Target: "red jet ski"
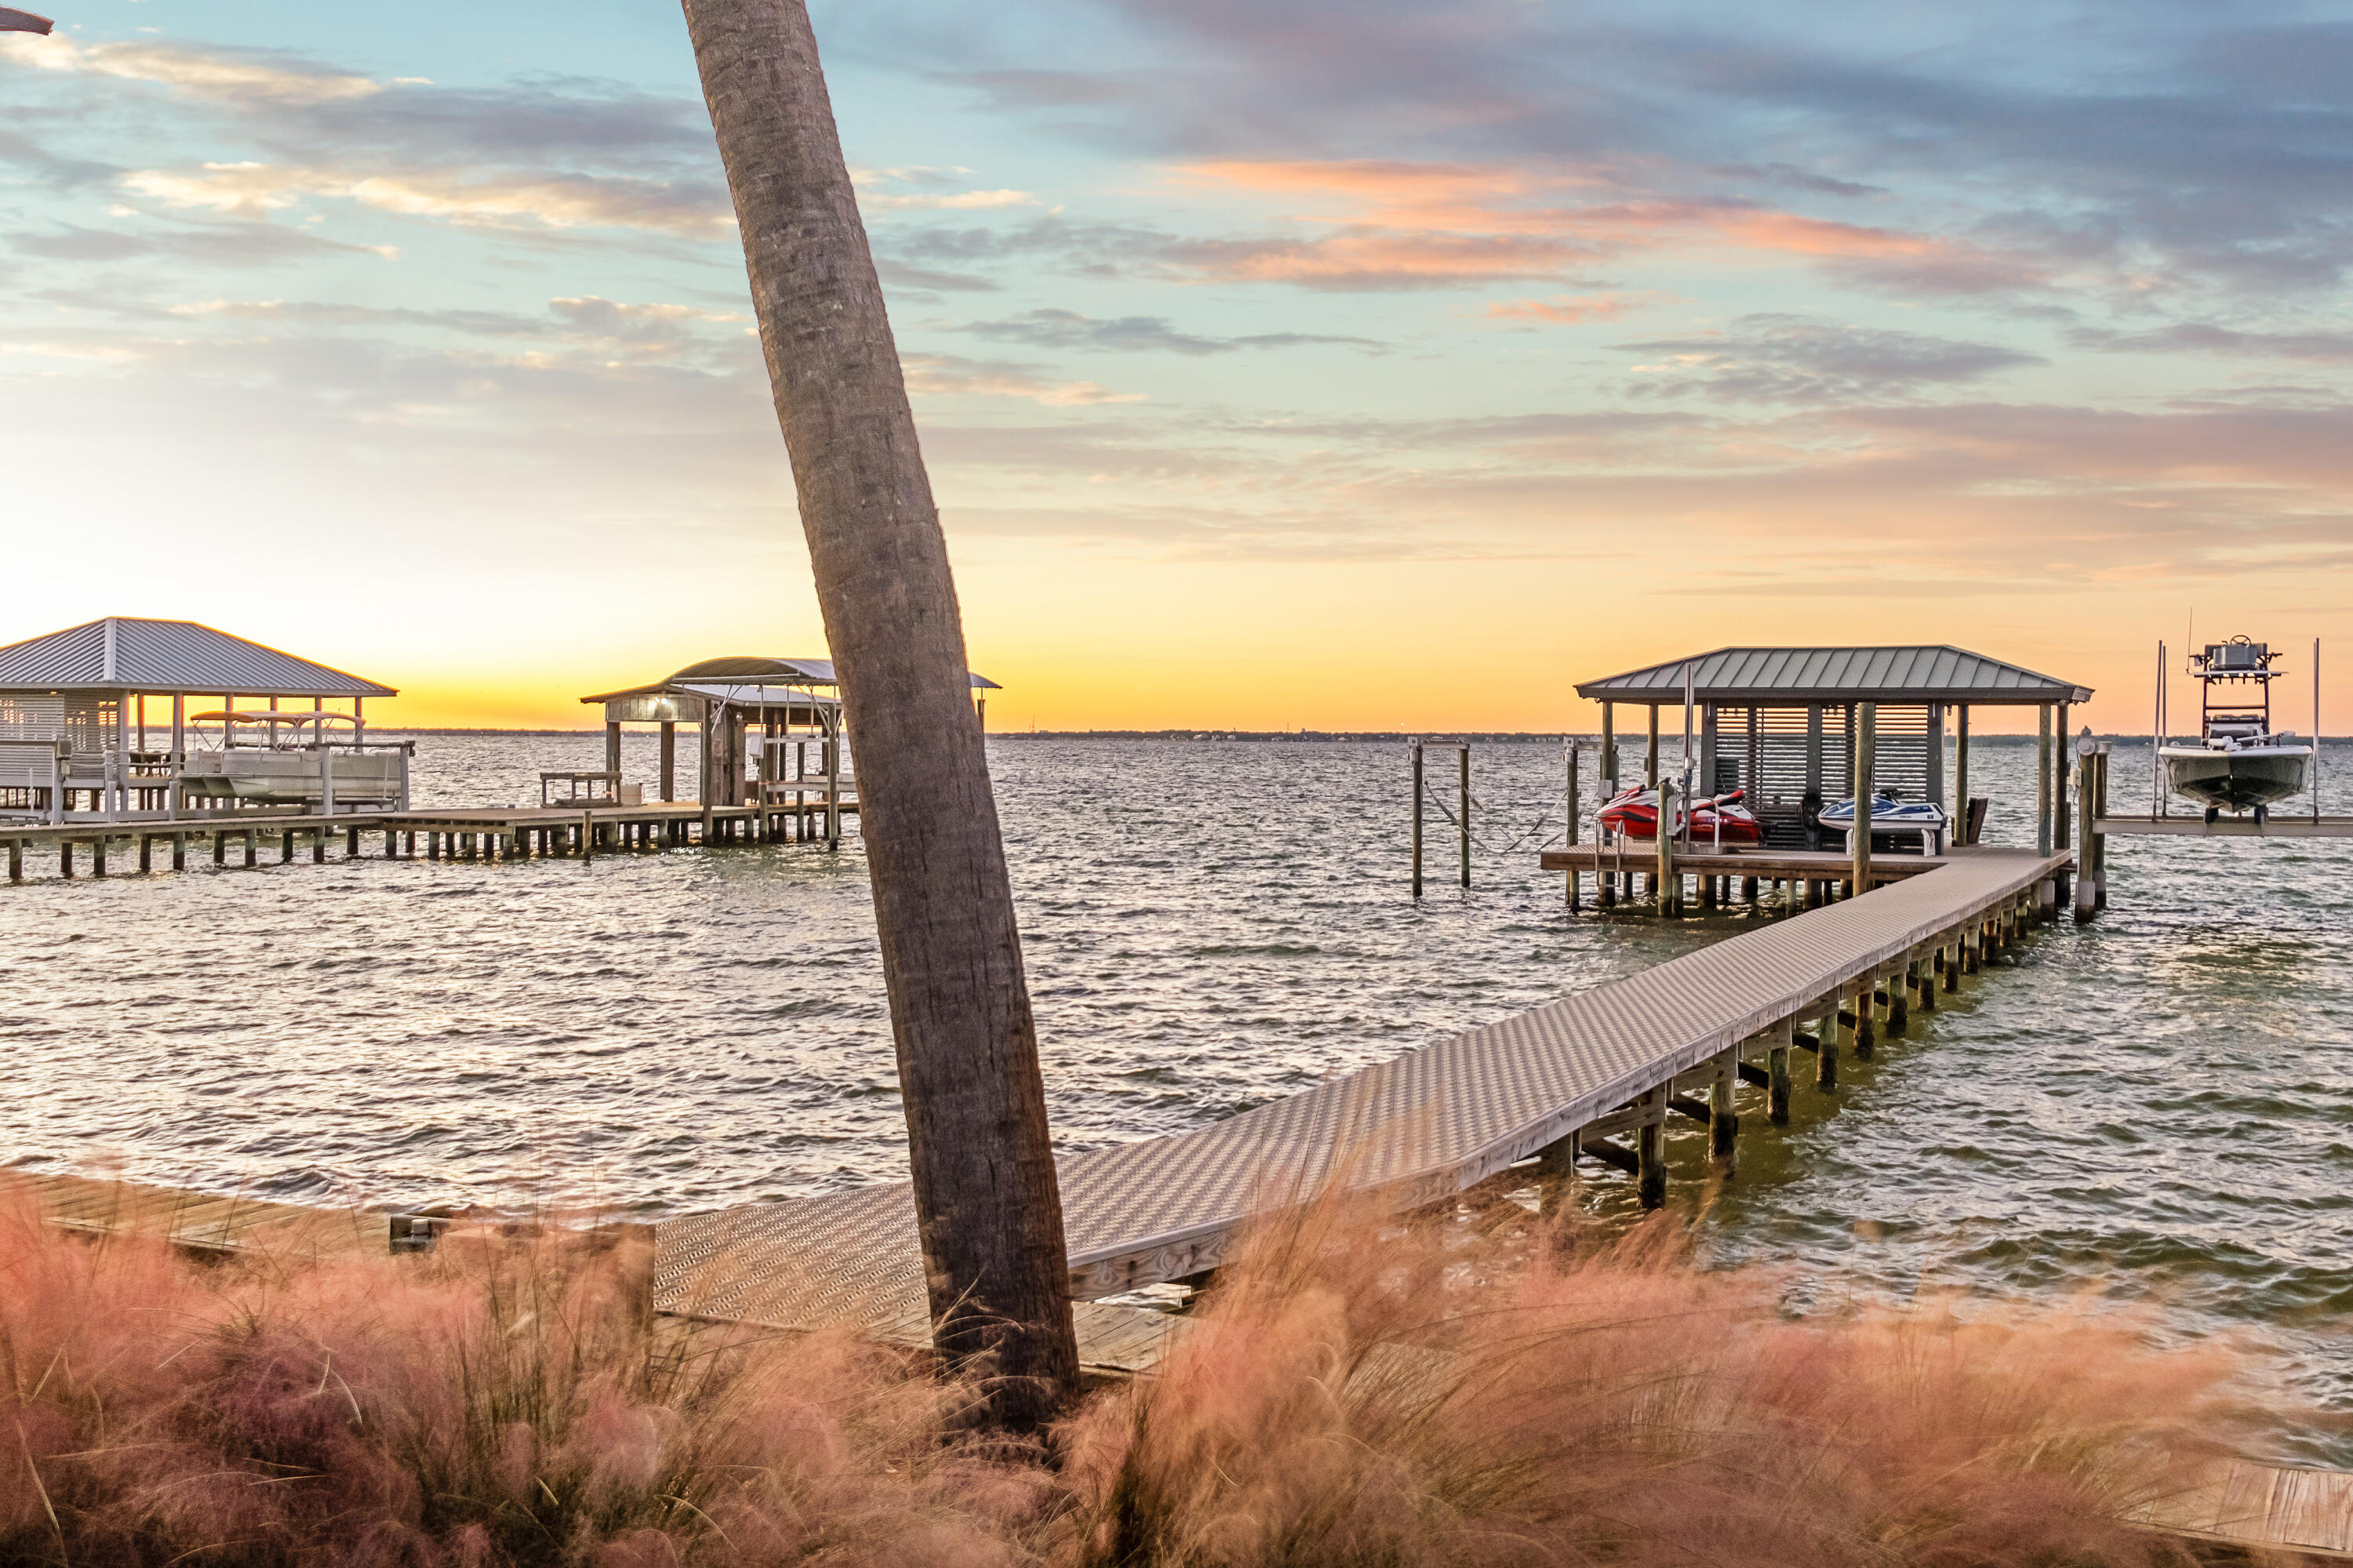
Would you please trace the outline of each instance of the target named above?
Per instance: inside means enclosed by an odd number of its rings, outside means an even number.
[[[1690,803],[1690,842],[1696,846],[1748,847],[1763,843],[1762,830],[1752,814],[1739,803],[1745,797],[1745,789],[1736,789],[1725,794]],[[1624,790],[1607,802],[1598,815],[1599,823],[1631,840],[1656,840],[1659,814],[1657,791],[1637,786]],[[1681,832],[1686,813],[1680,801],[1671,832]]]

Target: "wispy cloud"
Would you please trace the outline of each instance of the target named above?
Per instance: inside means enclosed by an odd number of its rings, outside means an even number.
[[[1812,403],[1850,403],[1913,396],[1928,387],[1947,387],[1978,381],[2002,371],[2045,363],[2040,355],[2009,347],[1886,329],[1860,327],[1782,314],[1762,313],[1744,317],[1729,330],[1616,345],[1651,361],[1633,367],[1645,378],[1638,392],[1677,397],[1704,392],[1714,398]]]
[[[1378,350],[1379,341],[1356,336],[1293,333],[1251,334],[1228,337],[1214,337],[1178,331],[1163,316],[1129,316],[1099,319],[1065,310],[1049,308],[1031,311],[1004,321],[968,323],[955,330],[983,337],[1047,348],[1131,353],[1161,352],[1197,356],[1255,350],[1328,345]]]
[[[1038,374],[1035,366],[939,355],[907,355],[902,361],[910,392],[940,397],[974,397],[1026,399],[1049,407],[1066,408],[1143,401],[1143,393],[1119,393],[1090,381],[1059,381]]]

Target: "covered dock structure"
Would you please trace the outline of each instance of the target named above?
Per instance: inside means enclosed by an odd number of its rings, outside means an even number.
[[[396,695],[396,689],[192,621],[110,616],[0,647],[0,818],[43,822],[167,821],[257,807],[295,806],[332,815],[339,808],[406,806],[408,788],[408,743],[370,743],[365,736],[365,699]]]
[[[842,813],[855,809],[855,779],[850,770],[839,678],[829,658],[735,655],[703,660],[648,684],[584,696],[579,701],[604,708],[607,739],[605,778],[616,800],[623,795],[621,733],[624,723],[655,724],[659,729],[659,800],[678,799],[677,728],[682,723],[696,726],[695,799],[707,809],[745,808],[787,815],[807,837],[819,821],[828,847],[839,847]],[[977,705],[998,683],[968,671]]]
[[[1579,683],[1577,695],[1601,704],[1604,797],[1633,780],[1621,771],[1616,710],[1630,705],[1646,710],[1648,741],[1640,779],[1653,788],[1659,780],[1661,709],[1683,707],[1694,765],[1691,788],[1704,797],[1742,789],[1771,849],[1819,850],[1822,805],[1853,796],[1857,715],[1862,705],[1875,705],[1870,783],[1876,793],[1948,806],[1957,843],[1974,842],[1984,808],[1972,809],[1968,769],[1970,712],[1975,706],[2034,707],[2039,713],[2042,767],[2035,808],[2038,852],[2048,856],[2066,842],[2065,768],[2058,749],[2073,706],[2091,699],[2087,686],[1949,645],[1727,647]],[[1955,739],[1948,778],[1947,736]]]

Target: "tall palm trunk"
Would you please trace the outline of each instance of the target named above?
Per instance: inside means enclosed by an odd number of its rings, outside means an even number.
[[[952,1365],[987,1356],[993,1419],[1019,1430],[1039,1425],[1076,1386],[1077,1370],[1060,1208],[1018,936],[951,571],[876,273],[852,193],[804,0],[683,0],[686,19],[741,226],[755,311],[857,759],[860,805],[891,1007],[935,1343]]]

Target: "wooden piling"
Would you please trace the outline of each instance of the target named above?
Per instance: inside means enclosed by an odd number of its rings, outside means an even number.
[[[1638,1202],[1644,1210],[1656,1210],[1664,1207],[1666,1175],[1663,1155],[1663,1118],[1666,1092],[1662,1087],[1643,1097],[1645,1118],[1637,1131]],[[1651,710],[1655,721],[1656,707]]]
[[[1418,900],[1423,895],[1424,781],[1424,744],[1419,738],[1409,742],[1411,770],[1411,895]]]
[[[1736,1051],[1719,1060],[1717,1075],[1710,1086],[1710,1155],[1718,1178],[1730,1178],[1735,1172],[1738,1121],[1734,1106],[1734,1087],[1737,1054]]]
[[[1886,1032],[1891,1039],[1904,1037],[1908,1032],[1911,993],[1917,982],[1917,962],[1908,962],[1902,970],[1890,976],[1887,991],[1888,1003]]]
[[[1877,985],[1875,980],[1867,977],[1858,983],[1852,993],[1852,1053],[1857,1061],[1874,1060],[1878,1032],[1876,1017],[1877,1008]]]
[[[2094,865],[2094,801],[2098,758],[2096,745],[2087,729],[2077,741],[2077,796],[2080,807],[2076,814],[2075,856],[2078,871],[2073,888],[2073,920],[2078,925],[2089,924],[2095,916],[2097,883]]]
[[[185,871],[187,834],[183,832],[175,832],[171,835],[172,850],[172,869],[175,872]]]
[[[280,831],[280,864],[291,863],[294,856],[295,832],[292,829],[285,829]]]
[[[1790,1054],[1794,1041],[1794,1030],[1785,1022],[1775,1033],[1774,1043],[1767,1050],[1767,1120],[1775,1125],[1788,1125],[1792,1089]]]
[[[1838,1023],[1836,1001],[1833,997],[1828,1012],[1820,1020],[1816,1038],[1817,1069],[1817,1086],[1823,1091],[1835,1091],[1838,1086],[1840,1044],[1837,1034]]]
[[[1658,779],[1656,784],[1659,807],[1654,840],[1656,871],[1653,876],[1654,908],[1660,916],[1677,915],[1682,877],[1674,871],[1672,826],[1675,786],[1672,780]],[[1652,708],[1654,743],[1657,708]]]
[[[104,877],[108,873],[107,858],[108,840],[102,829],[92,840],[91,869],[94,876]]]
[[[1564,843],[1572,848],[1579,843],[1580,822],[1579,796],[1579,747],[1574,740],[1565,741],[1565,771],[1566,780]],[[1579,873],[1572,867],[1567,874],[1567,906],[1572,912],[1579,907]]]
[[[2052,807],[2053,759],[2052,751],[2052,710],[2049,704],[2038,705],[2039,725],[2037,803],[2037,852],[2046,857],[2053,853],[2053,817]]]
[[[139,864],[139,868],[142,873],[151,872],[152,867],[153,834],[142,833],[137,836]]]
[[[20,883],[24,880],[23,864],[23,840],[11,839],[8,845],[8,876],[11,883]]]
[[[1875,703],[1864,702],[1856,705],[1853,752],[1853,781],[1854,822],[1851,848],[1852,888],[1856,895],[1867,892],[1871,885],[1871,826],[1874,796]],[[1868,1056],[1859,1046],[1858,1056]]]
[[[1471,750],[1467,743],[1459,747],[1459,794],[1458,830],[1461,865],[1460,870],[1461,885],[1467,890],[1472,885],[1471,782]]]
[[[249,869],[259,864],[259,829],[247,828],[242,835],[243,864]]]

